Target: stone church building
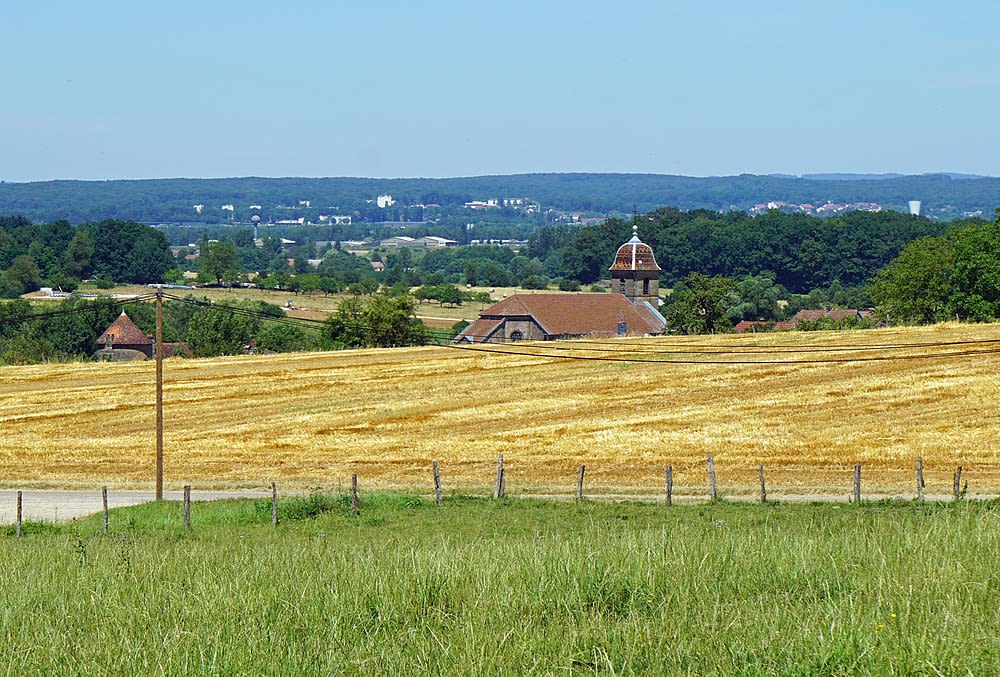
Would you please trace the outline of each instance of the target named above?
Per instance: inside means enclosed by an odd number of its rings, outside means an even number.
[[[660,271],[650,246],[642,242],[637,236],[637,226],[633,226],[633,238],[619,247],[609,271],[611,279],[611,293],[575,294],[562,293],[516,294],[481,312],[480,317],[454,338],[456,342],[474,343],[503,342],[523,340],[549,340],[586,337],[601,338],[628,336],[642,336],[661,333],[667,323],[659,311],[658,280]]]

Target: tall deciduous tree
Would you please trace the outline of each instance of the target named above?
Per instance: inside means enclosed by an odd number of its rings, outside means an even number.
[[[200,248],[199,260],[200,276],[205,281],[213,281],[217,284],[222,284],[223,280],[232,281],[238,278],[240,267],[239,252],[233,243],[226,241],[204,242]]]
[[[891,321],[906,323],[931,323],[947,319],[952,290],[952,269],[955,263],[955,250],[953,242],[947,238],[929,237],[917,240],[906,246],[896,258],[876,275],[872,289],[872,294],[881,314]]]
[[[739,303],[735,281],[721,276],[707,276],[697,273],[690,273],[674,291],[664,314],[667,321],[668,331],[690,334],[722,333],[733,327],[728,310]]]
[[[242,354],[244,347],[257,333],[261,322],[254,317],[238,312],[232,312],[226,308],[239,307],[234,304],[216,304],[220,307],[208,307],[199,309],[189,320],[186,331],[186,338],[195,357]]]
[[[28,292],[38,289],[41,281],[41,275],[35,260],[29,255],[23,254],[14,258],[9,268],[0,275],[0,295],[9,298],[14,298]]]

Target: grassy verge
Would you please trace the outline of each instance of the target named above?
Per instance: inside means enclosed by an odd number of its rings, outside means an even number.
[[[193,504],[191,532],[182,530],[179,504],[161,503],[111,511],[111,535],[103,536],[99,516],[65,525],[28,525],[25,537],[0,539],[0,640],[5,648],[0,669],[7,673],[398,674],[979,674],[1000,656],[1000,576],[994,563],[1000,546],[1000,504],[993,502],[950,504],[882,503],[854,505],[708,505],[664,507],[646,504],[570,503],[524,499],[497,502],[453,496],[440,508],[416,496],[385,494],[366,497],[360,516],[352,518],[346,498],[316,496],[284,501],[280,528],[272,529],[267,499]]]

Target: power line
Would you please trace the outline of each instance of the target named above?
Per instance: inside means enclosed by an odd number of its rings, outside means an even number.
[[[581,361],[596,361],[650,363],[677,365],[796,365],[877,362],[885,361],[937,359],[953,357],[970,357],[1000,354],[1000,347],[984,350],[917,354],[913,355],[883,355],[836,358],[784,360],[724,360],[650,359],[638,357],[588,356],[549,353],[545,354],[495,348],[487,348],[473,345],[448,344],[440,346],[445,348],[496,354],[535,357],[545,359],[569,359]]]
[[[645,363],[739,365],[790,365],[915,360],[985,356],[1000,352],[1000,348],[987,348],[1000,343],[1000,339],[989,339],[903,343],[868,343],[844,345],[799,344],[795,345],[738,345],[719,343],[665,341],[655,338],[646,338],[641,345],[615,340],[516,342],[524,348],[517,350],[513,349],[514,342],[467,344],[452,344],[453,333],[425,326],[424,330],[435,346],[499,354],[544,358]],[[221,312],[308,330],[320,330],[326,321],[277,315],[253,309],[164,293],[163,298]],[[872,355],[783,360],[751,359],[684,359],[680,357],[689,355],[722,356],[768,355],[894,351],[934,348],[953,348],[983,346],[982,350],[966,350],[909,354]],[[8,319],[17,323],[91,312],[102,306],[144,303],[156,299],[155,292],[126,299],[95,299],[87,305],[32,314]],[[347,327],[361,331],[370,331],[373,327],[359,318],[342,320]],[[571,352],[603,353],[598,355],[559,354]],[[647,354],[661,356],[657,358],[640,357]]]

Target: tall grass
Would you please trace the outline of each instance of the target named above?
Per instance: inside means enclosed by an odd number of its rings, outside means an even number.
[[[741,505],[663,506],[453,498],[440,509],[416,497],[385,495],[368,498],[359,517],[351,517],[345,500],[313,498],[283,506],[283,524],[273,530],[266,501],[194,505],[190,533],[180,527],[179,507],[168,502],[112,512],[112,534],[103,537],[96,519],[0,540],[0,670],[7,673],[228,674],[954,674],[995,672],[1000,664],[1000,504]]]

